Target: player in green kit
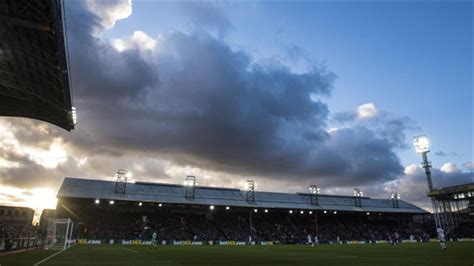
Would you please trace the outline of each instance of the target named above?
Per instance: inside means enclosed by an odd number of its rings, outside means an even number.
[[[152,244],[155,250],[157,247],[157,231],[155,230],[152,235],[151,245]]]

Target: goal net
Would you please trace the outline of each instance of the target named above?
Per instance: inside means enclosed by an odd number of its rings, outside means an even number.
[[[72,239],[73,235],[74,224],[71,219],[67,218],[68,219],[49,219],[46,240],[46,249],[60,250],[69,248],[74,242]]]

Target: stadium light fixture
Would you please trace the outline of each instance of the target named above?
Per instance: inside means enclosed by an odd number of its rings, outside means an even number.
[[[264,212],[267,213],[268,213],[268,209],[265,209]]]
[[[300,214],[304,214],[304,211],[302,210],[301,209]]]
[[[366,215],[370,215],[370,212],[367,212]]]
[[[255,181],[251,180],[247,180],[245,190],[246,188],[246,201],[249,202],[254,202],[255,200],[255,190],[257,189],[257,185]]]
[[[363,193],[359,188],[355,188],[353,189],[354,203],[356,207],[362,207],[362,202],[361,197],[363,197]]]
[[[71,114],[72,120],[74,125],[77,125],[77,114],[76,107],[71,107]]]
[[[334,211],[333,214],[337,214],[337,211]]]
[[[210,210],[214,210],[215,206],[214,208],[214,205],[211,205],[209,206]]]
[[[109,203],[111,205],[112,205],[116,202],[114,200],[110,200]]]
[[[138,205],[139,206],[141,207],[143,204],[142,202],[139,202]]]
[[[162,207],[163,205],[164,204],[160,203],[159,202],[158,207]]]
[[[293,210],[289,210],[289,213],[292,214],[293,214]]]
[[[318,186],[314,185],[310,185],[309,190],[310,194],[320,194],[320,188]]]
[[[427,153],[430,151],[430,147],[429,146],[430,144],[428,139],[425,135],[421,135],[419,136],[415,136],[413,139],[413,144],[415,148],[416,152],[420,154]]]
[[[258,209],[254,209],[254,212],[257,213],[258,211]]]
[[[354,188],[353,193],[354,197],[361,197],[363,196],[363,192],[361,192],[359,188]]]
[[[95,199],[95,204],[100,204],[100,200],[99,199]]]
[[[230,207],[228,206],[225,207],[226,210],[230,210]]]
[[[309,214],[312,214],[312,211],[309,211]]]
[[[326,214],[327,212],[328,211],[324,210],[323,213]]]
[[[430,152],[430,144],[428,138],[424,135],[422,135],[413,137],[413,144],[417,153],[422,155],[422,166],[424,169],[427,180],[429,192],[433,191],[433,186],[431,174],[431,164],[428,159],[427,153]],[[438,211],[441,207],[432,197],[431,199],[432,207],[433,211],[436,228],[442,228],[444,217],[439,215]]]

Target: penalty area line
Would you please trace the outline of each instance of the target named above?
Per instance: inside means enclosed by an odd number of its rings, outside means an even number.
[[[62,249],[64,250],[61,250],[53,254],[38,262],[33,265],[35,266],[40,265],[40,264],[45,262],[50,259],[56,256],[57,255],[58,255],[66,250],[67,249]]]

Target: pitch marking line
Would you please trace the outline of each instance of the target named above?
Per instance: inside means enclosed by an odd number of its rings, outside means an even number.
[[[67,249],[62,249],[64,250],[60,250],[60,251],[55,253],[40,261],[34,264],[34,266],[37,266],[56,256],[57,255],[58,255],[66,250]]]
[[[142,264],[163,265],[177,265],[170,262],[157,262],[153,261],[147,262],[134,262],[114,261],[102,261],[100,262],[88,262],[86,263],[95,264],[111,264],[109,265],[122,264],[131,265]],[[80,262],[62,261],[58,261],[56,262],[47,262],[46,264],[50,265],[51,264],[58,264],[62,265],[67,264],[79,264],[84,265],[85,262]]]
[[[123,247],[121,247],[121,248],[134,253],[140,253],[138,251],[131,249]]]

